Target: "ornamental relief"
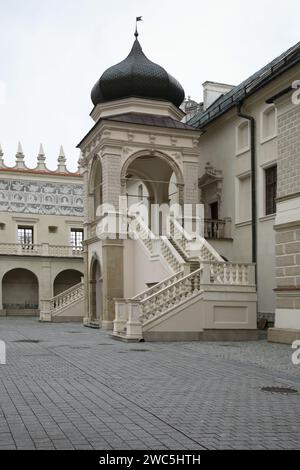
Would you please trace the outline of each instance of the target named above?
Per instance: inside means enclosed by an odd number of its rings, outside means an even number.
[[[52,215],[75,216],[82,217],[84,213],[84,189],[82,184],[64,183],[54,183],[27,181],[5,180],[0,180],[0,211],[13,212],[32,214]]]

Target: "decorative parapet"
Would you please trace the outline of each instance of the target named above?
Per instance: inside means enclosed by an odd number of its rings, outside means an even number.
[[[43,244],[27,244],[27,245],[8,243],[0,243],[0,255],[6,255],[29,256],[59,257],[82,258],[83,256],[83,250],[79,247],[67,246]]]
[[[39,150],[37,158],[37,163],[36,167],[32,168],[28,167],[25,162],[25,157],[21,143],[18,143],[17,152],[15,158],[15,165],[11,167],[6,165],[4,161],[4,153],[0,144],[0,170],[13,171],[18,171],[34,173],[45,173],[51,175],[62,175],[69,176],[80,177],[82,173],[82,154],[80,153],[78,164],[78,171],[72,172],[67,169],[66,162],[67,162],[64,151],[63,146],[60,146],[60,149],[58,159],[58,165],[56,170],[50,170],[46,165],[46,159],[44,150],[42,144],[40,144]]]

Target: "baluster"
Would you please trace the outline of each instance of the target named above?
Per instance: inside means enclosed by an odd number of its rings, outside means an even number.
[[[240,282],[240,268],[238,264],[236,264],[235,275],[236,279],[235,280],[235,284],[239,284]]]

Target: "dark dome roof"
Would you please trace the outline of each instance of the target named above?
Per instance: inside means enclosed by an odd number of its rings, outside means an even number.
[[[143,52],[137,38],[134,43],[131,51],[125,60],[107,69],[94,86],[91,93],[91,98],[94,105],[108,101],[130,97],[137,97],[164,100],[172,102],[175,106],[179,107],[182,103],[185,95],[184,90],[177,80],[167,73],[165,69],[149,60]]]

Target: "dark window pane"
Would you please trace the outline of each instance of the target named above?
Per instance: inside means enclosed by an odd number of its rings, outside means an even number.
[[[266,202],[265,200],[266,208],[266,215],[272,214],[276,213],[276,205],[277,183],[277,166],[273,166],[265,170],[265,188]]]

